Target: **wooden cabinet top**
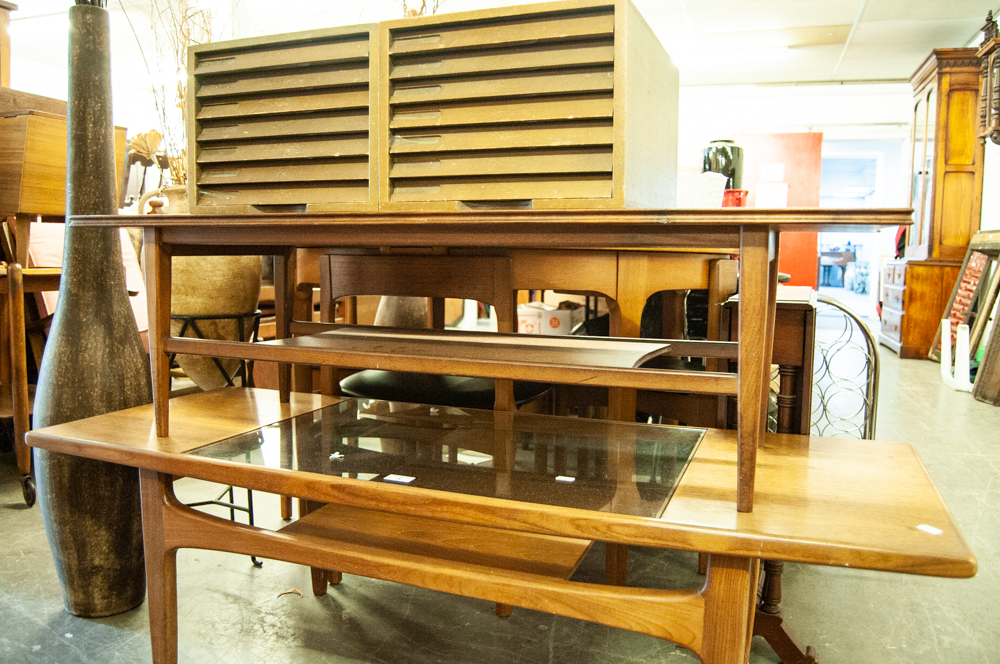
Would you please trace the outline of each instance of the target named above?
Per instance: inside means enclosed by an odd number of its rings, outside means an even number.
[[[936,49],[931,52],[910,78],[910,82],[914,90],[918,90],[928,83],[933,77],[942,72],[968,72],[978,75],[981,70],[981,62],[977,55],[977,48],[950,48],[946,49]]]

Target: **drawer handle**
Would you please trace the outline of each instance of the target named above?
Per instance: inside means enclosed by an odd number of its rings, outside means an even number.
[[[442,88],[440,85],[429,85],[431,86],[411,87],[396,87],[393,91],[393,97],[399,97],[416,96],[437,94],[441,92]]]
[[[441,140],[441,136],[437,135],[423,136],[406,136],[394,135],[392,138],[392,144],[395,145],[431,144],[436,144]]]
[[[393,165],[393,171],[399,171],[442,168],[440,160],[416,160],[414,161],[396,161]]]
[[[397,64],[392,66],[392,74],[405,74],[413,72],[419,73],[435,69],[439,69],[444,66],[444,62],[440,60],[434,61],[411,64]]]
[[[201,151],[203,155],[209,155],[214,157],[227,156],[231,156],[237,154],[239,148],[235,147],[203,147]]]
[[[402,195],[431,195],[439,193],[441,189],[440,185],[420,186],[401,186],[397,184],[393,188],[394,193]]]
[[[433,34],[431,35],[423,35],[408,37],[402,36],[395,36],[392,40],[394,46],[398,45],[423,44],[440,42],[442,36],[438,34]]]
[[[216,65],[231,64],[237,61],[234,56],[224,56],[220,55],[218,56],[199,56],[197,59],[197,64],[195,65],[195,69],[210,65]]]
[[[240,169],[235,169],[233,170],[202,170],[200,181],[205,179],[218,178],[234,178],[238,176],[240,172]]]
[[[399,110],[394,109],[392,114],[393,120],[434,120],[439,119],[441,115],[441,111],[437,110],[430,111],[426,110],[415,111]]]

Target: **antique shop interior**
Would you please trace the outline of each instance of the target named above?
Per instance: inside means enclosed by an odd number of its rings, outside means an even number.
[[[414,0],[0,0],[0,663],[403,662],[855,664],[861,662],[968,664],[997,661],[1000,546],[1000,285],[1000,39],[992,0]]]

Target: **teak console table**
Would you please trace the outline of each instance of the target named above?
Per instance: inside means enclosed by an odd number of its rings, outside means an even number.
[[[738,398],[740,452],[737,477],[739,511],[752,511],[756,450],[765,431],[778,265],[780,231],[872,230],[882,226],[910,223],[907,209],[852,210],[727,208],[698,210],[497,210],[466,212],[380,212],[230,215],[168,215],[84,217],[70,220],[78,226],[127,226],[144,228],[145,260],[151,329],[150,339],[157,431],[160,436],[168,436],[169,355],[179,353],[279,362],[418,371],[574,383],[617,388],[611,390],[609,410],[617,419],[634,410],[635,388],[732,395]],[[592,368],[586,353],[578,354],[574,369],[561,361],[528,363],[468,361],[460,367],[441,361],[451,350],[436,359],[423,356],[430,346],[410,347],[416,356],[399,355],[393,348],[358,345],[343,349],[331,335],[292,338],[293,332],[320,331],[316,324],[292,324],[296,247],[361,247],[532,248],[560,250],[637,248],[740,253],[739,374],[711,372],[679,372],[613,367]],[[260,344],[175,338],[169,337],[171,256],[177,255],[266,254],[275,255],[276,341]],[[734,346],[706,346],[703,356],[732,359]],[[281,397],[287,400],[291,385],[289,364],[278,374]],[[436,343],[449,343],[444,333]]]

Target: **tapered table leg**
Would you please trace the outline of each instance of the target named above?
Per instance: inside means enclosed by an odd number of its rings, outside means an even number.
[[[778,257],[777,234],[767,229],[744,229],[741,234],[740,273],[739,341],[738,431],[739,437],[737,495],[737,509],[742,512],[752,512],[756,453],[766,429],[767,400],[773,339]]]
[[[294,248],[288,248],[283,255],[274,255],[275,311],[275,334],[277,339],[286,339],[291,337],[290,327],[293,315],[295,295],[296,255]],[[280,399],[282,403],[288,403],[290,399],[291,385],[291,365],[286,363],[280,363],[278,367],[278,379]]]
[[[161,243],[161,229],[145,228],[144,234],[145,274],[146,279],[148,318],[150,326],[149,345],[156,431],[159,437],[169,436],[169,417],[170,357],[163,347],[163,339],[170,334],[170,325],[172,262],[169,249]]]
[[[759,565],[760,560],[719,554],[710,554],[706,583],[704,590],[705,604],[701,657],[703,664],[745,664],[749,658],[750,641],[753,633],[753,623]]]
[[[147,598],[153,659],[153,664],[177,664],[177,601],[176,578],[176,549],[166,548],[164,525],[164,511],[167,495],[172,494],[172,483],[170,477],[151,470],[139,469],[140,481],[147,590]]]

